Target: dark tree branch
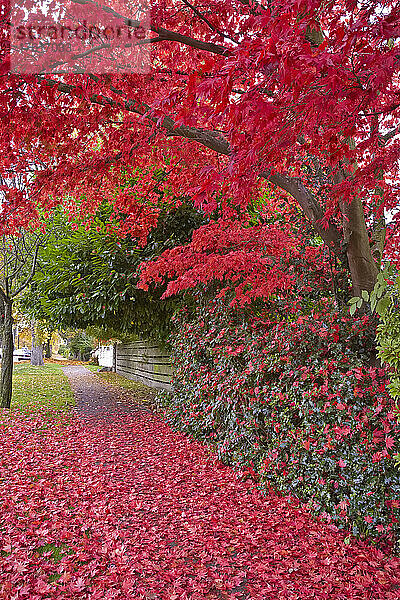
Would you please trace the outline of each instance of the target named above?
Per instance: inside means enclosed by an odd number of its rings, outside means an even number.
[[[5,292],[1,286],[0,287],[0,297],[3,301],[5,304],[8,300],[8,298]]]
[[[170,31],[161,27],[154,26],[150,26],[150,30],[159,36],[160,41],[171,41],[180,43],[184,45],[215,54],[228,56],[231,52],[229,49],[214,43],[204,42],[176,32]],[[110,14],[122,20],[129,27],[135,26],[132,20],[126,17],[109,7],[104,6],[100,6],[101,10]],[[94,7],[100,7],[91,0],[71,0],[75,3],[85,5],[91,5]]]
[[[236,44],[237,44],[236,40],[235,40],[230,36],[224,33],[213,25],[196,7],[187,0],[182,0],[186,6],[187,6],[214,32],[218,34],[221,37],[225,39],[229,39],[235,43]]]
[[[324,241],[334,252],[343,261],[343,250],[340,245],[341,234],[334,224],[330,223],[325,228],[323,221],[325,212],[312,193],[304,184],[300,178],[296,177],[292,177],[282,174],[276,173],[272,175],[267,172],[262,172],[259,176],[264,178],[281,189],[289,193],[298,203],[306,216],[310,221],[317,232]]]
[[[183,137],[187,139],[195,141],[221,154],[229,155],[231,150],[227,141],[220,132],[185,126],[176,126],[172,118],[167,116],[163,118],[161,125],[158,124],[159,118],[150,114],[145,118],[153,125],[157,125],[164,129],[168,135]],[[150,107],[144,103],[128,99],[118,101],[106,96],[94,94],[89,98],[90,102],[102,106],[118,107],[142,116],[146,116],[146,112],[150,112]],[[46,85],[54,86],[62,93],[74,95],[75,86],[47,78],[41,75],[36,75],[37,79]],[[110,86],[111,91],[122,96],[122,92]]]
[[[379,137],[379,145],[382,147],[391,139],[395,137],[396,135],[400,133],[400,128],[396,128],[392,130],[391,130],[384,134],[380,134]]]
[[[238,0],[240,3],[248,7],[249,7],[250,11],[253,15],[261,14],[261,11],[266,11],[269,7],[270,9],[271,0],[268,0],[268,8],[259,2],[255,0]],[[260,10],[257,12],[256,8]]]
[[[28,287],[32,280],[35,274],[38,257],[39,249],[42,243],[38,242],[35,247],[34,254],[32,260],[31,270],[30,273],[23,283],[20,286],[11,296],[12,299],[15,299],[22,291]]]
[[[336,227],[331,224],[326,228],[322,225],[324,211],[313,195],[299,178],[278,174],[271,175],[265,171],[259,175],[289,193],[296,199],[307,217],[311,222],[318,233],[325,242],[335,253],[339,257],[343,260],[343,252],[340,246],[340,234]],[[164,130],[169,136],[178,136],[198,143],[220,154],[228,156],[232,154],[232,150],[227,140],[221,132],[192,127],[182,126],[177,127],[171,117],[167,116],[158,125],[158,118],[148,115],[148,121],[152,124],[156,124]],[[151,109],[146,104],[126,99],[119,102],[105,96],[93,95],[89,101],[102,106],[118,106],[142,116]],[[61,93],[74,94],[74,86],[53,80],[46,79],[42,76],[37,76],[40,81],[47,85],[56,86]],[[123,94],[118,90],[110,88],[114,93]]]
[[[184,45],[218,55],[228,56],[232,53],[228,48],[212,43],[205,42],[191,38],[187,36],[174,32],[169,31],[163,28],[152,26],[150,29],[159,36],[161,41],[171,41],[180,43]]]

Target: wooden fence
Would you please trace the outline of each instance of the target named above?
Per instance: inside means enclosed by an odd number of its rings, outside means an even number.
[[[129,379],[143,383],[151,387],[172,391],[171,380],[172,368],[169,355],[152,342],[142,340],[123,344],[117,344],[115,348],[115,369],[117,373]]]

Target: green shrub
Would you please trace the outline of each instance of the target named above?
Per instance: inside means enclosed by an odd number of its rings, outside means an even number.
[[[355,534],[375,537],[390,536],[399,529],[400,474],[392,457],[399,451],[399,425],[394,414],[394,402],[386,392],[385,370],[366,366],[371,343],[370,324],[367,316],[357,320],[336,313],[329,301],[305,315],[289,306],[274,318],[250,320],[244,312],[233,311],[219,300],[198,307],[194,313],[182,311],[178,314],[173,343],[174,395],[162,394],[158,400],[166,409],[166,416],[171,425],[213,444],[220,458],[250,472],[264,490],[273,489],[305,500],[314,511],[343,528],[349,528]]]
[[[88,361],[90,357],[91,352],[94,348],[94,339],[86,334],[84,331],[78,331],[73,337],[69,344],[69,349],[73,356],[79,360]]]

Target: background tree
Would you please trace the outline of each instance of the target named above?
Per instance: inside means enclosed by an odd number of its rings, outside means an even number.
[[[170,331],[171,316],[176,307],[176,300],[160,301],[163,289],[157,289],[150,293],[137,288],[138,268],[141,262],[158,256],[167,248],[179,245],[187,241],[203,217],[186,200],[177,209],[161,211],[158,226],[149,235],[146,246],[140,247],[137,241],[129,234],[124,237],[112,230],[120,225],[112,217],[112,207],[104,204],[90,224],[69,223],[63,211],[58,214],[56,231],[41,249],[39,256],[39,267],[30,288],[21,300],[21,309],[38,320],[47,323],[48,328],[69,327],[83,329],[92,326],[101,327],[105,336],[122,338],[135,335],[156,339],[160,343],[165,343]]]
[[[14,302],[30,284],[35,274],[39,250],[45,239],[45,235],[41,229],[27,230],[21,228],[18,233],[10,235],[3,235],[0,239],[0,296],[2,300],[3,319],[2,332],[2,357],[0,391],[2,407],[9,408],[11,403],[12,388],[13,354],[14,347],[13,338],[13,310]]]
[[[69,343],[69,349],[72,354],[73,358],[77,359],[81,361],[88,361],[90,357],[91,352],[95,346],[95,342],[94,338],[89,335],[84,331],[79,330],[75,333]]]

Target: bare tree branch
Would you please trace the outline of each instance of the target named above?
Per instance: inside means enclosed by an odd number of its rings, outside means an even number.
[[[42,244],[41,243],[37,243],[33,254],[31,268],[30,273],[25,280],[15,292],[11,294],[11,298],[14,299],[25,289],[29,286],[35,274],[36,270],[37,263],[39,250]]]

